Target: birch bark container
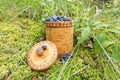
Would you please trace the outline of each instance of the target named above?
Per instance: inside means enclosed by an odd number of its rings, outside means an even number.
[[[61,56],[66,55],[68,53],[72,52],[73,48],[73,21],[63,21],[59,22],[46,22],[46,39],[50,41],[51,41],[56,44],[58,51],[58,55]]]

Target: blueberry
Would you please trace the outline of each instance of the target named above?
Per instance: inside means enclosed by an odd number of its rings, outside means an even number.
[[[69,53],[65,55],[68,57],[73,58],[73,54]]]
[[[57,19],[53,20],[56,21],[57,21]]]
[[[52,17],[52,19],[57,19],[54,17]]]
[[[44,44],[42,47],[43,50],[46,50],[47,48],[46,44],[45,46]]]
[[[51,21],[49,22],[56,21],[54,22],[65,21],[71,21],[72,20],[69,16],[68,18],[63,16],[58,16],[54,15],[51,17],[46,19],[46,21]]]
[[[65,17],[64,16],[63,21],[67,21],[67,18]]]
[[[62,17],[61,19],[60,17],[60,21],[63,21]]]
[[[71,18],[67,18],[67,21],[71,21]]]
[[[55,18],[53,18],[53,21],[57,21],[57,19]]]
[[[65,57],[67,56],[62,56],[63,59],[67,58]]]
[[[64,16],[59,16],[62,18],[64,18]]]
[[[66,57],[65,56],[64,61],[67,61],[68,59],[68,57]]]
[[[55,15],[51,18],[53,19],[57,19],[57,16]]]
[[[60,20],[57,20],[58,23]]]
[[[66,56],[68,56],[68,57],[72,55],[69,53],[67,53]]]
[[[57,20],[60,20],[61,17],[59,16],[57,16]]]
[[[50,18],[50,22],[53,22],[53,20],[54,19]]]
[[[50,21],[50,18],[47,18],[46,21]]]

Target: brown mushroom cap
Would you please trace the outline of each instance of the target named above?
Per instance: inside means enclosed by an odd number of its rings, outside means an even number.
[[[58,54],[57,48],[55,44],[53,42],[49,41],[42,41],[38,43],[33,46],[28,54],[27,59],[27,61],[30,67],[35,70],[43,70],[47,69],[52,65],[54,64],[57,58]],[[43,45],[46,45],[47,47],[47,49],[43,51],[42,51],[41,55],[38,55],[36,51],[40,48],[42,48]]]

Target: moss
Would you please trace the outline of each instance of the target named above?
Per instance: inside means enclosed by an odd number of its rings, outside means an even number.
[[[38,41],[40,37],[44,35],[41,35],[41,31],[43,28],[40,24],[28,19],[21,19],[19,20],[18,20],[13,23],[8,23],[10,24],[4,23],[5,22],[0,23],[1,27],[0,28],[1,39],[0,44],[1,45],[0,48],[1,55],[0,56],[3,58],[0,58],[0,69],[1,73],[0,76],[1,80],[4,76],[11,76],[11,79],[13,80],[20,79],[18,80],[22,80],[27,77],[28,77],[31,72],[31,70],[27,64],[26,61],[26,55],[31,47]],[[20,26],[21,24],[22,26],[22,27]]]
[[[45,32],[45,31],[42,24],[38,23],[28,19],[17,19],[17,20],[13,22],[8,24],[4,22],[0,23],[1,27],[0,28],[0,46],[0,54],[1,52],[0,59],[0,79],[1,79],[6,76],[12,80],[30,80],[33,78],[45,79],[54,80],[58,79],[58,76],[61,71],[64,67],[64,65],[61,61],[57,60],[56,63],[47,70],[45,71],[35,71],[31,69],[28,65],[26,61],[27,54],[32,46],[38,42],[40,38],[40,37],[44,36]],[[119,78],[115,75],[117,75],[114,70],[111,66],[107,61],[107,60],[104,56],[98,57],[99,55],[98,51],[91,49],[83,48],[82,45],[77,49],[79,50],[74,52],[74,57],[70,59],[67,66],[60,76],[59,77],[63,80],[103,80],[103,79],[107,80],[111,77],[108,75],[111,75],[112,80],[116,79],[117,80]],[[108,74],[112,71],[113,74]],[[106,72],[110,71],[109,72],[109,73]],[[112,76],[113,75],[115,76]]]

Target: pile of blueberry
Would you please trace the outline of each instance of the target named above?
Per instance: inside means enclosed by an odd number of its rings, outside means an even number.
[[[63,61],[67,61],[68,59],[73,57],[74,56],[70,53],[65,54],[67,55],[62,56],[60,60]]]
[[[54,15],[53,16],[46,19],[47,22],[56,22],[65,21],[69,21],[73,20],[69,17],[67,17]]]

